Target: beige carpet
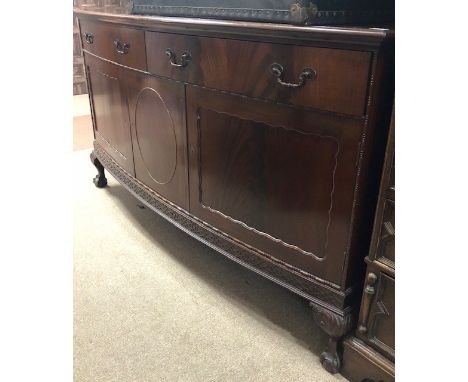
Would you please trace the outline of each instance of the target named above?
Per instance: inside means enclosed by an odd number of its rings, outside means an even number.
[[[179,230],[150,210],[139,208],[135,199],[108,174],[109,188],[96,189],[91,180],[96,172],[89,159],[89,150],[74,151],[74,382],[122,381],[346,381],[342,376],[332,376],[322,369],[317,358],[327,339],[313,323],[310,310],[302,299],[216,253]]]

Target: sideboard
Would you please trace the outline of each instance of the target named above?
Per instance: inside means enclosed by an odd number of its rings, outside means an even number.
[[[391,28],[327,27],[308,27],[235,21],[143,16],[75,9],[80,29],[95,137],[91,159],[99,172],[94,181],[97,187],[106,187],[105,169],[140,201],[176,226],[228,258],[289,289],[309,301],[313,319],[329,337],[329,344],[321,355],[322,365],[332,373],[339,372],[341,363],[341,339],[356,325],[365,267],[364,259],[369,246],[394,92],[394,32]]]

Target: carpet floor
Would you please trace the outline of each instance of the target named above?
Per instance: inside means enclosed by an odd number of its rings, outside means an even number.
[[[312,321],[311,311],[303,299],[225,258],[187,235],[147,208],[140,208],[136,199],[108,174],[109,186],[105,189],[96,189],[91,180],[96,172],[89,159],[89,150],[74,151],[74,382],[189,381],[347,381],[341,375],[329,375],[321,366],[318,357],[326,342],[326,337]]]

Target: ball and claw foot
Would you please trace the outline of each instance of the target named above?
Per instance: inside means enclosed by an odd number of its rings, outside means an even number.
[[[90,157],[91,161],[98,171],[98,175],[97,175],[93,178],[93,182],[97,188],[103,188],[107,186],[107,180],[105,176],[104,168],[103,166],[93,151],[92,153],[91,151]]]
[[[322,365],[323,368],[329,372],[329,373],[334,374],[338,373],[341,367],[341,363],[340,359],[337,354],[333,354],[327,351],[325,351],[321,353],[320,357],[320,361]]]
[[[107,180],[106,178],[101,176],[98,174],[93,178],[93,182],[97,188],[103,188],[107,186]]]

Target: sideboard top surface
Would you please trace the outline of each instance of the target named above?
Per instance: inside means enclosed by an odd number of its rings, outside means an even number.
[[[94,7],[90,9],[73,8],[75,15],[81,18],[90,18],[101,21],[143,28],[147,30],[166,31],[176,33],[188,33],[225,35],[240,36],[249,39],[272,39],[286,41],[299,41],[303,43],[327,44],[329,46],[334,44],[352,46],[358,49],[378,49],[384,41],[394,40],[394,31],[393,27],[382,26],[378,27],[350,26],[299,26],[286,24],[240,21],[158,16],[142,15],[133,15],[123,8],[102,8]]]

